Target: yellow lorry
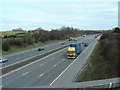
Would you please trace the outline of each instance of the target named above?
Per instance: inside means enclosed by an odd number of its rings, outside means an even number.
[[[73,58],[75,58],[82,52],[81,43],[77,43],[73,44],[70,44],[70,45],[67,51],[67,58],[75,59]]]
[[[69,41],[73,40],[73,37],[69,37],[68,39]]]

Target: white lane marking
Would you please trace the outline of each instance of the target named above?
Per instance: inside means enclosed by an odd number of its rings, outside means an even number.
[[[39,74],[39,77],[43,76],[44,74],[43,72],[40,76]]]
[[[43,54],[46,53],[46,52],[42,52],[44,53],[41,53],[37,55],[27,58],[18,62],[13,63],[3,67],[2,68],[8,67],[15,64],[22,62],[35,57]],[[60,48],[56,48],[54,49],[53,49],[49,51],[46,51],[49,52],[50,52],[56,49],[58,49]],[[53,54],[54,54],[54,53],[53,52]],[[0,67],[0,69],[1,69],[1,68]]]
[[[52,66],[55,67],[58,65],[56,64],[54,65]]]
[[[65,60],[63,57],[63,62]]]
[[[51,58],[54,60],[56,58]]]
[[[51,86],[62,74],[74,63],[77,59],[78,58],[89,48],[95,41],[92,43],[91,44],[91,45],[89,45],[78,57],[66,68],[55,80],[49,85]]]
[[[45,64],[40,64],[40,66],[43,66]]]
[[[86,58],[87,59],[89,57],[97,43],[98,42],[96,42],[93,47],[89,54]]]
[[[38,55],[36,55],[32,57],[30,57],[15,63],[10,64],[1,68],[0,69],[5,68],[5,67],[9,67],[10,66],[24,61],[32,58],[38,56]],[[92,38],[92,37],[87,38],[79,42],[81,42],[86,40]],[[56,48],[46,52],[54,51],[52,51],[59,48]],[[42,53],[43,55],[45,52]],[[50,46],[49,44],[48,46]],[[41,53],[39,55],[41,55]],[[58,44],[58,43],[55,43]],[[94,36],[93,36],[94,37]],[[29,51],[29,50],[28,50]],[[21,53],[21,52],[20,52]],[[54,53],[53,53],[54,54]],[[46,57],[47,57],[47,56]]]
[[[27,73],[22,74],[23,76],[29,73],[30,72],[25,72]]]
[[[67,47],[63,49],[49,55],[38,60],[36,60],[36,61],[26,65],[22,67],[12,71],[4,75],[0,76],[0,78],[4,77],[12,73],[17,71],[26,67],[39,61],[43,60],[43,59],[55,54],[68,48],[69,47]],[[91,38],[94,38],[92,37],[88,38],[84,40],[79,41],[81,42],[85,41]],[[26,60],[25,58],[24,62]],[[20,62],[22,62],[21,60]],[[10,66],[9,64],[8,66]],[[6,65],[5,67],[7,67]],[[3,66],[2,68],[4,68]],[[51,51],[52,51],[52,50],[51,49]],[[43,53],[42,52],[42,54],[43,54]],[[37,56],[37,55],[36,54],[36,56]],[[34,56],[33,55],[33,57],[34,57]]]
[[[44,57],[38,60],[36,60],[36,61],[26,65],[22,67],[12,71],[4,75],[0,76],[0,78],[1,78],[10,74],[24,68],[30,65],[40,61],[43,60],[45,59],[43,58],[46,58],[57,53],[66,49],[67,49],[67,47],[54,53]]]

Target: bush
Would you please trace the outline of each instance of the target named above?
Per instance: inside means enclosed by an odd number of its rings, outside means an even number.
[[[19,46],[23,46],[23,42],[22,39],[17,39],[16,41],[16,45]]]
[[[118,33],[120,33],[120,28],[118,27],[117,27],[113,29],[113,32]]]
[[[116,60],[118,57],[118,43],[117,36],[115,34],[107,33],[105,35],[104,33],[100,41],[100,46],[101,48],[100,53],[105,59],[106,60]]]
[[[30,37],[27,37],[26,39],[26,43],[29,44],[33,44],[34,43],[34,39]]]
[[[105,39],[107,39],[109,37],[108,33],[103,33],[101,37],[100,36],[100,40]]]
[[[2,50],[7,51],[11,50],[10,49],[10,41],[9,40],[5,40],[4,42],[3,40],[2,46]]]

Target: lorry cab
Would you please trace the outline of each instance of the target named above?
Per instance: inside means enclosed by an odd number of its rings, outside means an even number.
[[[67,53],[67,58],[76,58],[76,52],[75,47],[69,47]]]
[[[69,41],[73,40],[73,37],[69,37],[68,39]]]

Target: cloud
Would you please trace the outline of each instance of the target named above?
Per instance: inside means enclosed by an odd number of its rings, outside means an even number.
[[[25,3],[23,2],[20,3],[16,2],[14,3],[15,0],[10,0],[14,2],[12,3],[6,2],[4,6],[3,4],[3,13],[2,22],[0,22],[0,23],[4,29],[9,30],[15,28],[19,28],[19,27],[28,29],[40,27],[47,29],[57,28],[61,26],[69,26],[83,28],[98,28],[96,27],[106,28],[110,27],[110,24],[112,28],[113,27],[116,25],[117,25],[117,17],[116,19],[117,13],[117,2],[113,3],[112,1],[114,0],[108,0],[111,1],[112,2],[109,2],[106,0],[108,2],[105,2],[102,0],[90,0],[87,2],[88,0],[73,0],[69,0],[72,2],[63,3],[62,1],[61,3],[55,2],[48,2],[48,0],[42,0],[41,2],[37,0],[33,1],[34,0],[29,0],[30,1]],[[105,26],[106,22],[108,24]],[[6,1],[8,0],[4,0]],[[100,2],[97,2],[98,1]]]
[[[1,2],[119,2],[119,0],[1,0]]]

